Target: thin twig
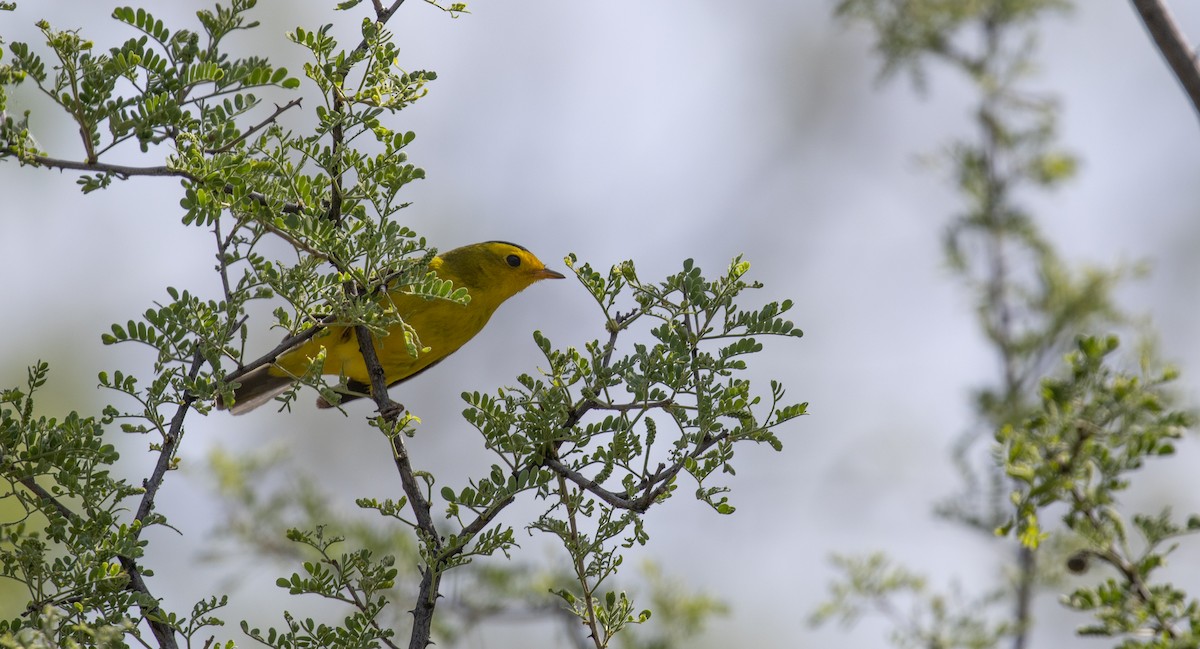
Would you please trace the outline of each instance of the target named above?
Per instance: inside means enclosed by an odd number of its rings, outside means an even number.
[[[641,513],[645,513],[670,486],[673,478],[682,470],[687,457],[695,458],[728,437],[729,433],[725,432],[718,435],[705,438],[683,458],[669,466],[662,466],[652,475],[645,478],[629,491],[620,493],[614,492],[563,463],[557,457],[548,457],[543,460],[543,465],[614,507]],[[635,498],[634,493],[642,493]]]
[[[0,147],[0,155],[15,157],[23,164],[32,162],[39,166],[69,170],[82,171],[91,171],[103,173],[111,173],[124,178],[135,176],[176,177],[183,177],[199,182],[196,178],[186,171],[163,166],[139,167],[98,162],[77,161],[53,158],[30,152],[21,152],[10,146]]]
[[[1160,0],[1131,0],[1154,42],[1186,92],[1196,112],[1200,116],[1200,64],[1195,51],[1175,21],[1165,3]]]
[[[564,476],[560,472],[558,479],[560,499],[567,512],[568,525],[571,543],[576,547],[571,551],[573,568],[581,586],[587,615],[585,622],[596,649],[603,649],[605,644],[602,640],[598,629],[592,590],[588,583],[586,568],[583,561],[584,553],[578,548],[580,536],[578,530],[576,515],[576,509],[572,503]]]
[[[663,399],[655,401],[635,402],[619,404],[593,402],[591,409],[626,412],[638,410],[665,409],[671,407],[675,403],[673,399]]]
[[[354,606],[364,613],[369,614],[368,604],[360,598],[356,589],[351,584],[347,583],[345,589],[349,594],[352,602]],[[379,640],[392,649],[399,649],[399,646],[394,643],[388,638],[383,636],[383,630],[373,615],[368,622],[372,628],[376,630],[379,634]],[[338,572],[341,579],[345,579],[345,573],[341,566],[336,560],[331,558],[322,550],[322,554],[325,555],[327,560]]]
[[[300,344],[314,337],[337,319],[337,315],[331,315],[302,332],[286,338],[270,351],[251,362],[225,375],[222,379],[225,382],[233,381],[262,366],[273,363],[283,354]]]
[[[281,106],[276,105],[276,110],[270,115],[258,124],[252,127],[243,133],[238,137],[219,148],[213,149],[206,149],[204,153],[213,154],[225,153],[238,144],[244,141],[256,132],[275,122],[279,115],[290,109],[301,105],[302,98],[297,98]]]

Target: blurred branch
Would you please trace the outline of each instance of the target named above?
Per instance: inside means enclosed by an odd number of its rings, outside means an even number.
[[[1131,0],[1134,6],[1159,50],[1182,85],[1198,115],[1200,115],[1200,63],[1194,50],[1178,26],[1164,2],[1160,0]]]

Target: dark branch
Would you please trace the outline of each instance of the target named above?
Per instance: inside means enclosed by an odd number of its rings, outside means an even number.
[[[640,482],[627,492],[614,492],[561,462],[557,457],[548,457],[543,460],[543,465],[614,507],[644,514],[669,487],[672,480],[684,467],[685,459],[682,458],[669,466],[662,465],[652,474],[644,477]],[[715,436],[708,436],[689,452],[687,457],[697,457],[729,436],[728,431]]]
[[[163,438],[159,457],[151,476],[143,484],[145,491],[136,512],[135,521],[143,523],[154,508],[154,500],[167,472],[173,464],[175,452],[183,431],[183,422],[191,406],[196,400],[192,394],[185,394],[175,413]],[[197,350],[194,354],[187,376],[189,381],[196,378],[204,364],[204,356]],[[135,535],[135,539],[145,527],[144,526]]]
[[[484,512],[468,525],[463,527],[461,532],[460,537],[464,539],[470,539],[484,530],[499,514],[504,508],[514,502],[514,498],[510,496],[504,500],[500,501]],[[467,545],[464,543],[452,549],[452,550],[443,554],[442,559],[448,559],[462,552]]]
[[[141,611],[158,643],[160,649],[177,649],[178,645],[175,636],[175,630],[165,622],[155,621],[152,617],[161,617],[161,611],[156,607],[148,607],[142,606]],[[150,593],[140,573],[140,569],[134,560],[120,555],[119,559],[130,580],[131,589],[145,594],[157,601]]]
[[[196,398],[190,394],[185,394],[175,413],[165,434],[161,445],[159,457],[150,477],[142,483],[145,490],[135,515],[135,522],[143,524],[135,528],[133,535],[136,540],[145,528],[144,524],[154,507],[155,497],[165,478],[166,472],[173,466],[176,451],[183,432],[183,422]],[[177,647],[173,628],[164,622],[151,619],[150,613],[155,611],[142,611],[161,648],[173,649]],[[134,587],[148,594],[136,562],[123,556],[121,561]],[[204,365],[204,356],[197,350],[193,357],[192,363],[187,376],[188,380],[194,380]]]
[[[380,23],[387,23],[390,19],[406,0],[395,0],[389,8],[381,11],[382,6],[382,2],[376,1],[375,6],[377,14],[376,20]],[[365,43],[359,45],[365,48]]]
[[[66,170],[87,171],[113,174],[123,178],[135,176],[174,177],[182,177],[198,182],[196,178],[187,172],[165,166],[139,167],[98,162],[77,161],[59,159],[28,152],[21,152],[10,146],[0,147],[0,154],[18,159],[22,164],[31,163],[41,166]]]
[[[27,476],[18,478],[19,483],[40,499],[48,503],[62,516],[70,521],[77,522],[81,520],[79,516],[49,492],[42,487],[30,476]]]
[[[1180,29],[1163,1],[1159,0],[1131,0],[1134,6],[1159,50],[1186,92],[1196,112],[1200,116],[1200,68],[1196,53]]]
[[[432,559],[421,570],[422,577],[417,598],[412,612],[414,619],[410,638],[409,649],[424,649],[429,643],[434,612],[439,594],[441,565],[431,565],[438,562],[438,555],[443,548],[442,539],[435,526],[431,514],[431,507],[416,476],[403,440],[404,434],[399,431],[390,431],[389,435],[393,450],[395,464],[400,475],[402,486],[416,519],[419,533],[427,547],[427,555]],[[404,407],[390,399],[387,390],[386,376],[377,355],[369,328],[360,324],[354,330],[369,374],[372,396],[386,425],[393,425]]]
[[[330,315],[308,329],[286,338],[270,351],[250,363],[240,367],[236,370],[225,375],[222,380],[226,382],[233,381],[262,366],[274,363],[282,355],[288,351],[315,336],[336,320],[337,315]]]

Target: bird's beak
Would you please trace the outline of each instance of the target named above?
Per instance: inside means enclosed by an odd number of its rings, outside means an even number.
[[[543,268],[533,272],[533,276],[537,279],[562,279],[566,277],[559,272],[551,270],[547,268]]]

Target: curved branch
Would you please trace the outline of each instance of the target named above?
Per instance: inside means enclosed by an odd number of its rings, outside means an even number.
[[[644,514],[670,486],[673,478],[684,468],[686,457],[698,457],[710,448],[728,437],[728,431],[715,436],[708,436],[698,443],[687,455],[669,466],[660,465],[656,472],[646,477],[629,491],[617,493],[606,488],[601,484],[566,465],[556,457],[547,457],[542,462],[543,466],[574,483],[584,490],[616,508]]]

